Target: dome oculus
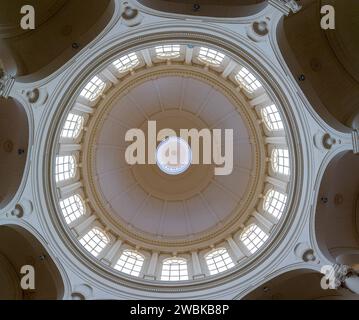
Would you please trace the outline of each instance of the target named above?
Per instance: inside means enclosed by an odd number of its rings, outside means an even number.
[[[159,145],[156,152],[157,165],[161,171],[169,175],[177,175],[183,173],[188,169],[191,164],[192,156],[191,148],[185,140],[181,138],[172,136],[162,141]]]

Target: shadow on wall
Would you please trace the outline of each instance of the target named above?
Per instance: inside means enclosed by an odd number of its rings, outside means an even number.
[[[0,300],[39,300],[62,299],[64,292],[64,287],[61,276],[56,266],[53,261],[47,254],[44,248],[37,239],[26,230],[17,226],[0,226]],[[20,283],[23,276],[20,272],[23,265],[30,265],[34,267],[35,273],[35,290],[22,290]]]
[[[6,206],[12,199],[16,193],[21,183],[26,162],[29,137],[29,129],[27,115],[22,105],[15,100],[11,98],[8,99],[0,98],[0,209]]]
[[[0,4],[0,58],[3,62],[5,71],[17,77],[22,77],[22,82],[30,82],[38,80],[47,76],[62,66],[102,32],[114,15],[114,0],[87,0],[85,4],[84,0],[50,0],[44,1],[26,0],[2,0]],[[19,27],[21,18],[20,9],[24,4],[33,6],[35,10],[35,30],[24,30]]]
[[[359,115],[359,35],[358,31],[359,25],[359,9],[358,0],[334,1],[336,30],[323,30],[320,23],[323,16],[320,12],[321,6],[330,2],[329,0],[306,0],[301,2],[302,8],[297,14],[291,14],[283,20],[277,32],[279,46],[286,62],[294,77],[298,82],[307,98],[317,113],[331,125],[340,130],[346,130],[343,126],[354,128]],[[298,80],[302,74],[306,79]]]
[[[322,290],[320,283],[323,275],[317,272],[311,270],[301,269],[299,270],[289,271],[272,279],[254,290],[243,298],[243,300],[324,300],[328,299],[333,300],[348,299],[353,298],[356,296],[346,292],[340,292],[336,290]]]
[[[267,5],[267,1],[263,0],[191,0],[136,0],[141,4],[149,8],[159,11],[178,14],[225,18],[241,17],[253,15],[263,10],[263,8]]]
[[[359,263],[359,161],[359,157],[351,152],[342,152],[330,162],[323,176],[318,197],[315,222],[315,232],[318,244],[323,254],[334,263],[344,263],[353,267]]]

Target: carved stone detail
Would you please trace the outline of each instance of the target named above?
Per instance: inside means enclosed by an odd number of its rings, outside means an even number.
[[[7,74],[4,70],[0,68],[0,97],[4,97],[6,98],[8,97],[13,85],[15,81],[14,77],[9,74]]]

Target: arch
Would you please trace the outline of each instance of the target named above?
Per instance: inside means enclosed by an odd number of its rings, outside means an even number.
[[[42,300],[47,299],[53,300],[62,298],[64,293],[64,283],[59,271],[55,263],[49,255],[43,245],[28,231],[21,227],[12,225],[4,225],[0,227],[0,278],[5,280],[0,287],[0,298],[5,299]],[[20,283],[22,275],[20,271],[23,265],[30,265],[34,267],[35,275],[35,290],[22,290]]]
[[[359,176],[352,173],[359,172],[359,158],[351,152],[347,151],[339,154],[330,162],[325,171],[321,181],[317,202],[315,221],[315,232],[317,242],[321,250],[326,257],[334,262],[349,261],[353,265],[359,263],[359,220],[358,209],[359,187]]]
[[[316,271],[307,269],[298,269],[296,270],[288,271],[264,283],[242,298],[244,300],[302,300],[341,299],[346,299],[351,297],[345,292],[334,290],[326,290],[322,289],[320,284],[323,276],[322,274]]]
[[[223,0],[219,1],[211,0],[201,1],[200,7],[195,7],[193,2],[182,0],[172,0],[168,1],[162,0],[137,0],[137,2],[146,7],[159,11],[178,14],[202,16],[224,18],[228,18],[241,17],[253,15],[262,11],[267,4],[266,0]]]
[[[333,1],[325,0],[313,0],[302,4],[302,10],[283,19],[277,30],[278,44],[284,60],[293,76],[298,82],[303,92],[317,113],[329,124],[339,130],[346,131],[346,126],[351,126],[350,120],[358,114],[359,88],[359,65],[356,58],[359,52],[357,32],[352,21],[356,21],[359,10],[356,0],[340,1],[335,1],[336,23],[336,30],[322,30],[320,21],[321,17],[320,8],[325,4],[332,4]]]
[[[19,102],[12,98],[5,99],[0,97],[0,160],[0,209],[5,207],[13,198],[18,190],[22,181],[25,167],[27,159],[29,139],[29,125],[27,115],[25,110]]]
[[[2,2],[0,5],[0,19],[2,22],[0,29],[0,39],[9,51],[4,58],[8,62],[7,56],[12,56],[14,61],[9,61],[11,64],[6,63],[7,71],[11,72],[25,82],[32,82],[44,78],[62,66],[100,34],[102,30],[106,28],[113,16],[115,11],[115,0],[107,0],[101,1],[91,0],[87,3],[86,10],[86,14],[83,14],[83,2],[76,0],[72,1],[60,0],[59,1],[51,0],[39,3],[38,1],[30,0],[26,4],[36,7],[36,32],[29,32],[20,28],[19,22],[21,2]],[[0,57],[1,59],[5,53],[1,52]]]

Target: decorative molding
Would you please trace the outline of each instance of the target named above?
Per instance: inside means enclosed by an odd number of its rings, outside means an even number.
[[[354,130],[353,129],[352,134],[353,150],[354,154],[359,154],[359,132],[358,130]]]
[[[0,68],[0,97],[8,98],[10,94],[12,88],[15,82],[15,78],[9,74],[4,71],[4,70]]]

